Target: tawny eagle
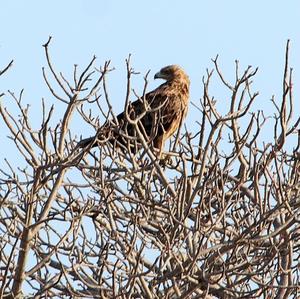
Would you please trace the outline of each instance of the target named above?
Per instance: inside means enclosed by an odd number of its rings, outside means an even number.
[[[154,79],[163,79],[167,81],[158,87],[144,96],[133,102],[128,104],[127,108],[127,113],[123,112],[116,117],[118,122],[117,129],[112,130],[113,125],[109,122],[105,123],[99,130],[95,137],[90,137],[79,142],[79,147],[94,147],[104,143],[102,142],[107,140],[123,149],[128,149],[132,152],[136,152],[136,149],[139,148],[139,136],[136,131],[138,126],[139,131],[148,144],[152,144],[154,148],[161,153],[166,140],[174,134],[180,126],[187,113],[189,97],[189,88],[190,82],[188,77],[181,67],[174,65],[170,65],[163,68],[155,74]],[[138,118],[138,122],[134,123]]]

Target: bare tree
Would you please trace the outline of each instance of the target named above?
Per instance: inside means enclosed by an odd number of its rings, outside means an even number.
[[[51,108],[42,100],[42,120],[40,128],[34,130],[30,123],[30,109],[22,104],[22,94],[1,94],[0,113],[20,156],[24,162],[24,168],[7,161],[7,168],[1,170],[0,187],[1,216],[0,225],[0,298],[20,298],[25,295],[36,298],[56,297],[93,298],[298,298],[299,294],[300,198],[299,116],[293,117],[292,71],[289,67],[289,42],[287,42],[281,101],[272,100],[275,111],[274,117],[267,117],[262,110],[253,111],[252,106],[259,94],[252,91],[252,81],[257,71],[249,67],[241,73],[237,61],[234,83],[228,82],[220,69],[217,58],[213,60],[213,69],[203,77],[203,95],[196,107],[199,112],[198,130],[191,132],[186,130],[171,140],[169,150],[160,161],[142,133],[137,136],[142,148],[136,153],[121,151],[104,139],[99,141],[99,148],[77,148],[78,140],[71,124],[74,115],[97,132],[105,120],[111,120],[111,130],[119,130],[109,97],[106,78],[111,69],[109,60],[101,69],[95,68],[95,57],[81,73],[76,65],[71,80],[55,70],[49,55],[49,40],[44,46],[48,68],[43,70],[43,76],[54,100]],[[211,94],[210,83],[214,77],[226,89],[228,112],[221,114],[217,102]],[[131,78],[134,72],[127,59],[127,89],[125,103],[132,97]],[[6,97],[12,97],[18,110],[17,116],[4,107]],[[62,111],[57,105],[65,105],[61,120],[57,123],[54,118]],[[265,131],[271,128],[273,136],[265,143]],[[11,64],[0,73],[4,75]],[[146,75],[144,92],[148,85]]]

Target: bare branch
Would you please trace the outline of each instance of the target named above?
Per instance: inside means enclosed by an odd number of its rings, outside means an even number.
[[[257,70],[249,66],[243,71],[236,60],[233,81],[229,82],[221,69],[217,56],[213,61],[213,71],[207,71],[202,81],[203,89],[199,103],[192,102],[200,118],[191,130],[186,123],[184,132],[179,132],[170,139],[169,152],[157,151],[152,142],[158,128],[149,133],[143,125],[142,119],[151,112],[153,124],[161,121],[160,112],[166,102],[154,108],[147,102],[148,72],[144,77],[144,85],[140,94],[132,87],[132,75],[136,73],[131,65],[130,54],[126,62],[126,86],[124,115],[116,116],[110,96],[108,74],[112,69],[108,60],[102,67],[95,68],[95,57],[80,71],[80,66],[74,65],[71,81],[63,74],[55,71],[48,50],[50,39],[44,46],[52,80],[43,68],[43,75],[51,96],[50,105],[42,98],[40,124],[34,129],[29,109],[21,95],[9,94],[18,112],[10,111],[1,101],[0,114],[15,146],[16,161],[8,161],[0,171],[0,297],[7,298],[27,297],[132,298],[299,298],[300,199],[300,149],[299,117],[294,118],[294,107],[292,70],[289,66],[289,40],[286,48],[281,101],[272,98],[274,114],[266,115],[263,110],[255,111],[253,103],[259,96],[252,86]],[[92,128],[96,133],[83,148],[72,123],[74,114],[80,126]],[[141,104],[141,111],[136,116],[132,111],[131,97],[136,97]],[[225,97],[215,98],[215,88],[225,90]],[[217,73],[217,86],[211,83]],[[227,110],[219,109],[220,105],[226,106]],[[270,138],[270,128],[275,134]],[[17,156],[24,157],[21,163]]]

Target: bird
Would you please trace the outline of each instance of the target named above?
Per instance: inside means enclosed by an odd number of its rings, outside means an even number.
[[[165,82],[136,100],[125,107],[124,111],[117,116],[117,125],[113,126],[111,121],[106,122],[98,131],[95,136],[81,140],[77,145],[81,148],[90,148],[99,146],[108,141],[125,151],[129,150],[132,154],[137,152],[141,146],[140,137],[142,135],[147,144],[151,144],[154,150],[161,154],[166,140],[170,138],[180,127],[187,114],[188,109],[190,81],[188,76],[180,66],[176,65],[167,65],[154,75],[154,79],[163,79]],[[140,132],[140,135],[136,133],[138,128]]]

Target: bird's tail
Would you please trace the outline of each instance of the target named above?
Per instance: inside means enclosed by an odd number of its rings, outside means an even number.
[[[93,137],[86,138],[78,142],[77,147],[78,148],[84,148],[88,147],[92,148],[98,146],[98,145],[96,141],[96,137],[95,136]]]
[[[79,141],[76,147],[77,148],[90,148],[90,149],[95,147],[100,146],[108,142],[111,142],[113,139],[112,131],[110,127],[106,125],[104,125],[98,130],[95,136],[83,139],[84,140]]]

